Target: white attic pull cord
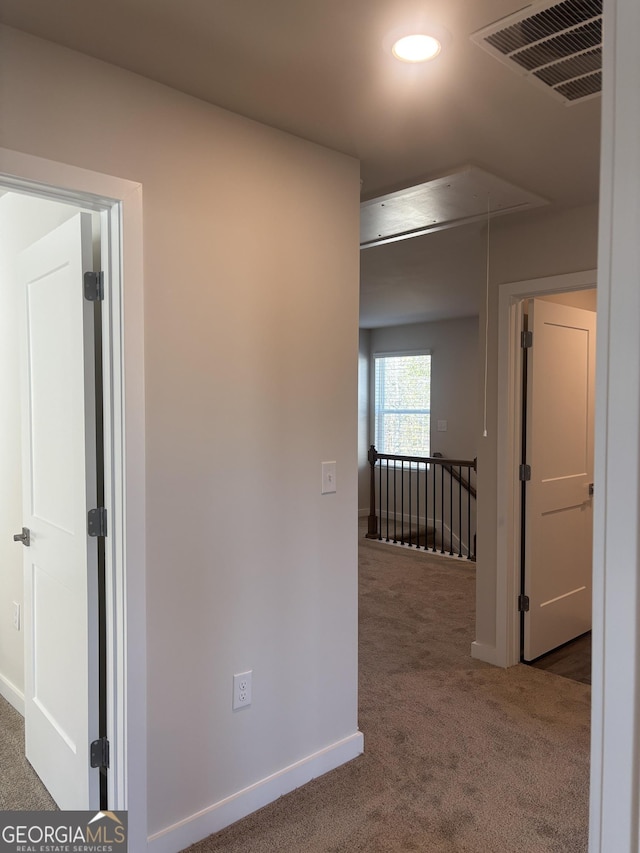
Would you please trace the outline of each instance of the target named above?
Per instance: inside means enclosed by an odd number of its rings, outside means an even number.
[[[487,438],[487,388],[488,366],[488,354],[489,308],[489,286],[490,264],[490,194],[487,197],[487,234],[486,257],[486,283],[485,306],[485,347],[484,370],[484,403],[483,426],[483,437]]]

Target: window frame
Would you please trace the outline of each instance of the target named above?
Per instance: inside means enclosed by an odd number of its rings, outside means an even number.
[[[432,392],[431,385],[433,365],[432,349],[424,348],[416,349],[384,351],[376,351],[371,354],[371,430],[372,442],[378,453],[392,453],[378,447],[378,418],[376,370],[376,363],[377,359],[404,357],[421,357],[428,356],[430,360],[430,382],[428,408],[401,410],[393,410],[397,414],[408,413],[425,414],[429,415],[429,454],[431,454],[431,434]],[[416,463],[403,462],[405,466],[411,463],[411,467],[416,467]],[[411,455],[413,454],[399,453],[396,455]],[[401,464],[398,460],[395,464],[399,466]],[[428,455],[421,458],[432,458]]]

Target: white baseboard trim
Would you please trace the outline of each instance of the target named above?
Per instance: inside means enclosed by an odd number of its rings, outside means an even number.
[[[0,694],[24,717],[24,693],[17,688],[10,680],[0,673]]]
[[[399,514],[395,516],[390,513],[390,531],[392,521],[395,517],[399,526],[403,519],[405,527],[405,532],[408,536],[409,524],[411,524],[412,529],[420,525],[433,527],[437,537],[440,537],[444,528],[444,537],[446,546],[451,545],[451,528],[447,522],[442,523],[441,518],[429,518],[425,521],[424,516],[418,517],[414,515],[409,516],[406,512],[403,516]],[[452,546],[454,551],[453,555],[448,552],[442,556],[457,556],[460,548],[465,555],[468,551],[468,546],[464,539],[460,543],[460,539],[457,534],[453,533],[453,537]],[[382,531],[382,523],[386,524],[387,515],[386,511],[381,511],[378,522]],[[397,532],[401,530],[398,526]]]
[[[360,508],[358,511],[358,516],[359,518],[368,517],[369,515],[369,508]]]
[[[475,562],[465,557],[460,557],[457,552],[451,553],[447,550],[444,553],[438,548],[434,551],[430,549],[425,550],[421,544],[420,550],[417,547],[404,544],[399,541],[395,542],[391,540],[387,541],[383,538],[382,540],[373,540],[380,541],[386,546],[388,546],[412,551],[417,554],[423,555],[426,557],[435,557],[445,559],[464,566],[475,569]]]
[[[499,659],[497,647],[475,641],[471,645],[471,657],[474,659],[486,662],[490,664],[504,668],[504,663]]]
[[[359,731],[351,735],[194,814],[185,819],[150,836],[147,847],[148,853],[177,853],[194,843],[228,826],[291,791],[357,757],[364,751],[364,737]]]

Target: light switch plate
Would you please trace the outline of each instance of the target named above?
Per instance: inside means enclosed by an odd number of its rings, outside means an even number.
[[[331,461],[329,462],[322,462],[322,494],[336,493],[336,461]]]
[[[446,432],[448,427],[448,423],[447,420],[438,420],[437,423],[437,431],[440,432]]]

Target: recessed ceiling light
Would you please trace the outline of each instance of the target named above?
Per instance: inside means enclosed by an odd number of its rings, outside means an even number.
[[[424,62],[434,58],[441,52],[441,44],[439,40],[432,36],[425,34],[410,34],[399,39],[393,44],[392,51],[393,55],[399,60],[412,63]]]

